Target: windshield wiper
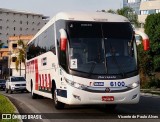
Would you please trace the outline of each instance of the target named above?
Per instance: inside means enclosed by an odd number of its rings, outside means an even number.
[[[98,62],[92,61],[86,63],[92,63],[89,73],[89,77],[90,77],[94,70],[97,63]]]
[[[117,61],[116,57],[115,56],[114,54],[113,56],[111,56],[118,68],[120,73],[121,73],[122,77],[125,77],[125,74],[120,65]]]

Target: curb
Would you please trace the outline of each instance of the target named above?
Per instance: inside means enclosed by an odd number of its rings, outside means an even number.
[[[160,96],[160,90],[158,89],[155,90],[151,89],[141,89],[140,91],[142,92],[140,93],[153,95]]]

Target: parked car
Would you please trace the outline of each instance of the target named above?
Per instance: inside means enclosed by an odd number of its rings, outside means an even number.
[[[0,79],[0,91],[1,89],[5,90],[6,86],[5,83],[6,85],[6,80],[2,79]]]
[[[6,93],[10,92],[8,93],[12,94],[13,92],[14,91],[19,91],[23,92],[26,91],[26,81],[24,77],[20,76],[12,76],[8,78],[6,82]]]

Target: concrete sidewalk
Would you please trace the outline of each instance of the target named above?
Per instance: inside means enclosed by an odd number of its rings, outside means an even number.
[[[160,89],[159,88],[157,89],[140,89],[141,93],[147,93],[155,95],[160,95]]]

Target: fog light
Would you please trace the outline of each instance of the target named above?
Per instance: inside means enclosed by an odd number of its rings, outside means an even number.
[[[135,99],[137,97],[137,93],[136,95],[134,95],[133,94],[132,99]]]

